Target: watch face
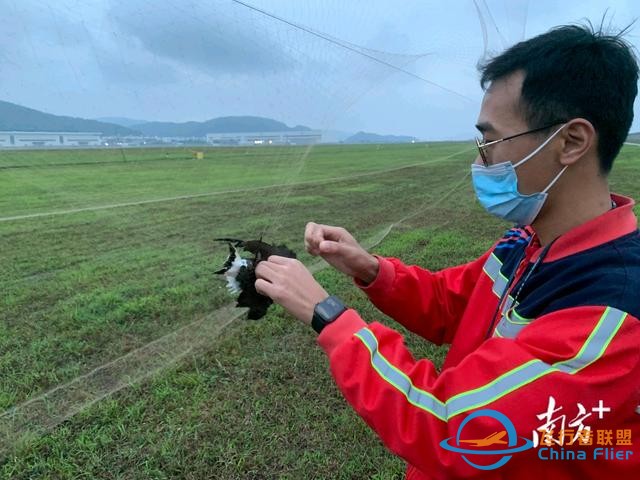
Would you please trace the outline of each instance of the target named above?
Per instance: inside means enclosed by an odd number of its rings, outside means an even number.
[[[320,333],[322,329],[341,315],[347,309],[337,296],[332,295],[316,305],[313,311],[313,317],[311,320],[311,325],[316,332]]]
[[[322,303],[318,305],[317,311],[320,316],[324,319],[326,319],[330,317],[330,313],[331,313],[328,307],[325,303]]]
[[[334,296],[331,296],[317,304],[314,310],[314,314],[312,320],[312,326],[319,334],[326,325],[332,322],[342,314],[347,309],[340,299]]]
[[[324,301],[319,303],[316,308],[316,311],[320,317],[327,321],[335,319],[338,315],[344,311],[345,309],[344,305],[336,298],[334,296],[330,296]]]

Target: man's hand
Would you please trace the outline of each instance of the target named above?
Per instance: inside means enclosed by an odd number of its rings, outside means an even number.
[[[330,296],[299,260],[273,255],[267,259],[259,262],[255,270],[257,279],[255,283],[256,290],[261,294],[268,296],[276,303],[280,305],[295,317],[307,324],[311,324],[315,305]]]
[[[378,260],[361,247],[351,234],[344,228],[313,223],[309,222],[306,226],[305,233],[305,248],[310,254],[315,256],[319,255],[333,267],[349,276],[357,278],[366,283],[371,283],[377,276],[379,265]]]

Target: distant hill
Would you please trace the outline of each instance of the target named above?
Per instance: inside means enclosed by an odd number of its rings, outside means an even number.
[[[635,143],[640,143],[640,132],[632,132],[631,134],[630,132],[627,138],[627,141]]]
[[[322,143],[337,143],[344,142],[348,138],[354,135],[354,132],[349,132],[337,130],[326,130],[322,132]]]
[[[386,135],[382,135],[371,133],[364,132],[360,131],[344,140],[344,143],[356,143],[354,144],[363,143],[409,143],[416,140],[415,137],[407,136]]]
[[[141,131],[144,135],[150,136],[167,137],[203,137],[210,133],[232,133],[255,132],[267,132],[301,130],[310,130],[309,127],[299,125],[294,127],[289,127],[283,123],[269,118],[249,116],[231,116],[212,119],[204,122],[187,122],[183,123],[163,122],[151,122],[133,125],[131,128]]]
[[[98,121],[66,116],[59,116],[42,112],[15,104],[8,102],[0,101],[0,131],[26,131],[30,132],[41,131],[74,132],[97,132],[107,135],[134,135],[139,133],[123,126]]]
[[[92,120],[73,117],[53,115],[12,103],[0,101],[0,131],[53,131],[76,132],[97,132],[107,136],[130,136],[203,138],[209,133],[227,133],[268,132],[300,130],[307,131],[312,129],[302,125],[291,127],[282,122],[269,118],[253,116],[233,116],[221,117],[202,122],[193,121],[180,123],[172,122],[149,122],[123,117],[105,117]],[[409,136],[382,135],[360,131],[354,135],[337,131],[327,135],[325,141],[341,141],[345,143],[409,143],[416,138]]]
[[[137,124],[148,123],[148,121],[139,119],[133,119],[125,117],[102,117],[94,119],[97,121],[109,123],[119,125],[127,128]]]

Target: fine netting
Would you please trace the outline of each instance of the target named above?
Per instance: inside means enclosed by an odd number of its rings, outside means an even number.
[[[45,432],[112,393],[140,381],[195,352],[215,348],[215,336],[245,312],[235,309],[222,281],[213,274],[226,256],[226,248],[211,241],[214,237],[259,238],[291,246],[315,272],[325,266],[303,253],[302,234],[307,220],[346,226],[369,249],[380,243],[395,226],[426,213],[442,225],[459,205],[472,200],[467,170],[476,153],[472,142],[403,144],[399,146],[339,145],[340,133],[352,124],[376,130],[375,117],[395,118],[401,125],[410,114],[423,110],[427,125],[408,132],[424,139],[470,140],[480,98],[475,65],[487,52],[497,51],[525,36],[529,2],[449,2],[446,17],[463,25],[465,35],[451,36],[452,23],[437,21],[432,13],[446,8],[438,1],[387,2],[320,0],[308,2],[172,1],[43,2],[34,0],[6,6],[8,14],[0,23],[14,43],[0,58],[7,71],[1,99],[47,112],[87,118],[127,116],[157,123],[133,123],[130,129],[160,139],[155,144],[84,149],[0,149],[0,237],[2,241],[0,297],[0,454],[4,455],[22,441]],[[330,145],[298,145],[210,146],[198,141],[214,124],[195,129],[169,124],[234,116],[274,118],[290,127],[305,125],[336,141]],[[175,143],[180,131],[193,138],[182,145]],[[72,128],[73,121],[59,121],[51,129]],[[17,122],[28,131],[29,117]]]

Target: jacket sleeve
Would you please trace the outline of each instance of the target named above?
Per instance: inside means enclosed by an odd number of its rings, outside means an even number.
[[[366,324],[354,310],[348,310],[320,334],[318,342],[328,355],[332,374],[340,390],[354,409],[379,436],[390,450],[420,470],[436,478],[467,478],[476,476],[481,472],[466,463],[460,454],[443,449],[441,442],[456,437],[461,422],[475,410],[483,408],[498,410],[514,423],[518,436],[532,439],[533,432],[544,423],[537,416],[546,411],[550,396],[554,397],[557,406],[563,406],[568,422],[575,417],[578,402],[590,410],[601,399],[614,414],[633,419],[638,416],[632,410],[638,405],[640,380],[640,322],[626,313],[610,307],[581,306],[551,313],[537,319],[520,331],[515,339],[492,337],[458,364],[438,374],[432,362],[425,359],[416,361],[404,345],[400,334],[378,323]],[[464,426],[461,439],[483,439],[497,430],[495,420],[487,417],[477,417]],[[596,428],[615,428],[606,417],[600,421],[595,414],[584,422]],[[525,457],[514,455],[512,461],[516,462]]]
[[[355,284],[363,291],[378,309],[406,327],[411,331],[436,344],[451,343],[470,296],[482,273],[483,267],[493,248],[479,258],[469,263],[433,272],[418,266],[407,266],[398,259],[377,256],[379,263],[378,275],[374,281],[367,285],[354,278]]]

